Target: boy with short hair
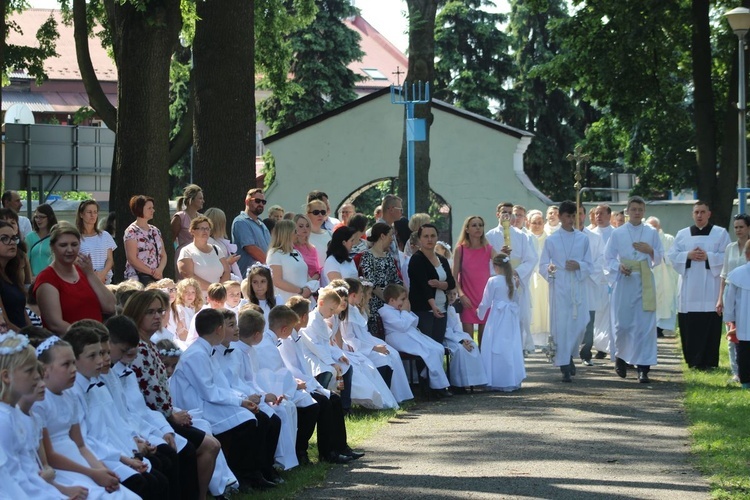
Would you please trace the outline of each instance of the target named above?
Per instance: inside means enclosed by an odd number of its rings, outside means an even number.
[[[208,286],[206,302],[200,310],[213,309],[219,309],[224,307],[227,295],[227,291],[222,283],[214,283]],[[194,314],[191,319],[186,340],[186,345],[190,346],[199,336],[196,329],[195,320],[197,314]]]
[[[420,373],[421,377],[428,379],[429,385],[439,397],[448,397],[453,395],[448,390],[449,382],[443,367],[444,346],[423,334],[417,329],[418,318],[414,313],[403,309],[407,298],[407,292],[404,286],[393,284],[385,287],[383,294],[383,298],[386,303],[378,312],[382,318],[386,337],[386,342],[398,350],[421,358],[427,368]]]
[[[99,333],[89,326],[73,324],[62,338],[71,345],[76,359],[76,381],[70,393],[75,398],[81,420],[81,431],[92,452],[111,470],[119,476],[122,484],[135,493],[144,498],[163,498],[169,495],[169,480],[156,470],[148,471],[150,463],[135,457],[136,451],[136,444],[127,430],[127,425],[121,420],[115,424],[115,430],[111,428],[111,415],[107,407],[112,401],[100,377],[103,364],[102,347]]]
[[[216,356],[216,348],[224,339],[225,333],[224,318],[218,310],[204,308],[195,315],[195,327],[199,338],[183,353],[170,381],[170,387],[175,404],[183,408],[196,408],[202,410],[204,418],[209,421],[226,454],[230,468],[242,484],[261,489],[277,486],[273,480],[279,476],[272,467],[273,461],[268,460],[267,426],[255,416],[260,412],[257,404],[229,386]],[[275,449],[275,441],[270,448]]]

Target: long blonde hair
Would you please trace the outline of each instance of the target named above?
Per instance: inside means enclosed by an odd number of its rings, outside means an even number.
[[[211,236],[215,239],[227,239],[226,224],[226,217],[225,212],[218,208],[212,207],[206,210],[204,214],[211,222],[212,224]]]
[[[470,224],[473,219],[478,219],[482,221],[483,225],[486,224],[484,220],[481,216],[474,215],[467,217],[463,224],[461,233],[455,246],[468,246],[470,243],[470,239],[468,233],[468,229]],[[487,245],[487,241],[484,232],[483,232],[480,238],[480,243],[483,247]]]
[[[204,303],[202,293],[199,282],[193,278],[186,278],[181,280],[177,284],[177,293],[175,303],[178,305],[188,307],[192,307],[196,312],[202,308]],[[195,298],[192,306],[188,306],[184,301],[183,296],[188,286],[194,287],[195,293]]]
[[[293,251],[293,247],[296,225],[293,221],[287,220],[281,220],[276,223],[271,234],[271,241],[269,247],[269,253],[273,250],[283,252],[281,253],[289,254]]]
[[[176,205],[177,211],[181,211],[187,209],[187,208],[195,197],[201,192],[202,192],[202,188],[194,184],[190,184],[185,187],[183,191],[183,195],[178,198]]]

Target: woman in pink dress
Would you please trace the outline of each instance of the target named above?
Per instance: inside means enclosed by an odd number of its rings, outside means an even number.
[[[483,292],[490,275],[490,265],[495,252],[485,237],[484,226],[484,220],[479,216],[470,216],[465,221],[455,249],[454,258],[453,273],[456,278],[456,287],[462,307],[461,315],[462,329],[473,338],[474,330],[474,325],[478,325],[478,343],[481,344],[482,336],[486,319],[486,314],[481,318],[477,316],[476,310],[482,298]]]

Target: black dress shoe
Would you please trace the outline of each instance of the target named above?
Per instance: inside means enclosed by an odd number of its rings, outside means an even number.
[[[363,457],[366,454],[363,452],[359,452],[355,451],[348,447],[343,451],[342,450],[341,454],[352,458],[352,460],[356,460]]]
[[[595,355],[595,359],[606,359],[607,354],[606,352],[602,352],[600,351]]]
[[[647,373],[645,372],[639,372],[638,376],[639,382],[645,384],[650,383],[650,380]]]
[[[571,360],[569,367],[570,375],[575,376],[576,374],[576,368],[575,363]]]
[[[248,479],[248,483],[252,489],[256,490],[260,490],[273,488],[277,486],[277,484],[265,478],[260,472],[256,472],[251,475]]]
[[[616,360],[615,370],[618,376],[622,378],[626,378],[627,376],[627,365],[623,360],[618,357]]]
[[[336,452],[332,452],[325,456],[320,457],[321,461],[336,464],[344,464],[348,463],[353,460],[353,458]]]
[[[298,461],[300,466],[304,466],[312,464],[307,454],[305,453],[304,455],[300,454],[301,455],[297,455]]]
[[[570,373],[566,371],[566,372],[563,373],[562,382],[569,383],[573,382],[572,381],[572,379]]]
[[[451,397],[454,395],[446,388],[442,389],[433,391],[436,397],[441,398]]]

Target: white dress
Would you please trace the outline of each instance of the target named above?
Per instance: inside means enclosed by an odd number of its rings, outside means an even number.
[[[390,390],[398,403],[414,398],[412,393],[403,363],[397,350],[382,340],[373,336],[367,328],[367,321],[358,308],[349,305],[346,319],[341,324],[342,339],[356,351],[367,356],[371,360],[375,367],[388,366],[393,370],[391,378]],[[390,354],[383,354],[372,349],[378,345],[386,345]]]
[[[12,407],[4,402],[0,402],[0,448],[7,454],[8,459],[4,467],[8,473],[28,497],[33,498],[56,499],[63,499],[67,497],[39,476],[37,472],[41,469],[38,459],[32,458],[39,446],[39,431],[35,428],[33,420],[25,415],[16,407]],[[31,428],[24,423],[22,417],[31,421]]]
[[[652,366],[657,364],[656,316],[655,310],[649,311],[644,310],[642,280],[647,279],[655,289],[654,277],[652,272],[644,278],[636,267],[629,277],[620,273],[619,269],[623,260],[640,261],[648,262],[649,269],[662,262],[663,250],[658,233],[653,227],[644,223],[634,226],[629,222],[615,229],[606,247],[605,256],[607,263],[607,271],[613,278],[614,283],[611,303],[612,325],[615,348],[614,355],[633,365]],[[653,248],[654,255],[653,259],[647,254],[633,250],[634,242],[646,242]]]
[[[447,308],[447,325],[445,337],[443,343],[451,352],[451,358],[449,368],[449,377],[452,385],[456,387],[464,387],[483,386],[488,384],[488,379],[479,348],[472,338],[462,330],[460,318],[452,305]],[[474,348],[470,353],[460,342],[468,340]]]
[[[539,272],[550,284],[549,300],[551,332],[556,345],[554,366],[565,366],[571,363],[573,356],[576,356],[590,317],[585,286],[585,282],[593,268],[593,260],[591,254],[589,240],[583,233],[577,230],[559,230],[547,237],[540,260]],[[566,260],[577,261],[579,270],[565,270]],[[555,278],[551,280],[548,269],[550,263],[556,266]]]
[[[508,294],[509,290],[504,275],[498,275],[490,278],[487,283],[478,310],[480,317],[489,311],[483,337],[481,352],[485,370],[489,379],[488,385],[493,389],[508,392],[520,389],[522,382],[526,377],[523,353],[522,335],[518,318],[519,308],[517,301],[509,298]]]
[[[35,403],[31,412],[47,432],[52,447],[56,452],[81,465],[88,468],[89,464],[80,452],[79,448],[69,435],[72,425],[80,425],[78,414],[78,406],[73,395],[67,390],[58,395],[46,389],[44,401]],[[57,479],[61,484],[86,486],[89,490],[89,498],[97,498],[95,487],[104,490],[85,476],[72,472],[56,469]],[[108,499],[137,499],[141,497],[121,485],[117,491],[102,496]],[[85,479],[89,483],[82,483]]]
[[[531,309],[530,330],[535,346],[543,346],[547,344],[549,333],[549,289],[547,281],[543,278],[539,272],[538,265],[544,243],[547,237],[546,233],[543,233],[539,236],[531,234],[530,237],[535,246],[535,249],[538,257],[535,266],[534,271],[529,281]]]
[[[270,267],[276,265],[281,266],[283,276],[283,280],[295,286],[301,288],[307,285],[308,279],[308,268],[301,254],[295,250],[290,254],[284,253],[280,251],[270,250],[267,256],[267,263]],[[286,303],[288,299],[297,294],[282,290],[277,286],[275,286],[275,294],[281,297],[282,303]]]
[[[0,445],[0,500],[25,500],[30,498],[26,492],[21,488],[20,483],[10,472],[14,468],[13,459]]]
[[[347,344],[343,342],[343,349],[334,344],[333,349],[338,349],[350,362],[353,369],[351,395],[352,402],[369,409],[391,409],[398,408],[398,404],[390,389],[373,363],[367,356],[355,350]],[[340,326],[340,321],[337,316],[333,316],[329,319],[334,337]]]
[[[341,279],[350,278],[357,278],[359,274],[355,264],[353,260],[345,261],[341,263],[333,256],[329,256],[325,260],[322,272],[321,273],[321,286],[326,286],[330,281],[327,276],[331,272],[337,272],[341,275]]]
[[[382,318],[388,344],[394,346],[398,351],[421,357],[426,366],[424,371],[419,375],[423,377],[428,376],[429,384],[432,389],[444,389],[450,385],[443,366],[443,360],[445,351],[443,346],[418,330],[418,317],[412,312],[398,310],[386,303],[378,312]]]

